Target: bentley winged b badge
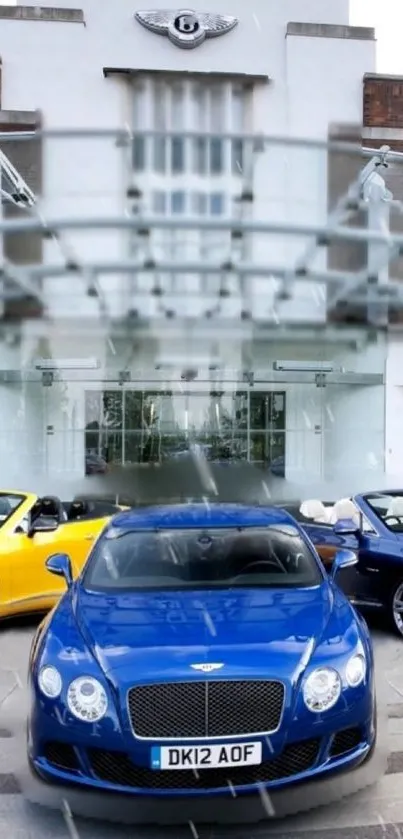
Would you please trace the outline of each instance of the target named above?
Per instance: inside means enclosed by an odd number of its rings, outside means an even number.
[[[191,668],[195,670],[207,673],[215,671],[220,669],[225,665],[222,663],[198,663],[196,664],[190,664]]]
[[[146,10],[135,13],[135,19],[145,28],[155,33],[168,36],[172,43],[181,48],[190,49],[197,47],[207,38],[216,37],[228,32],[236,26],[239,21],[234,17],[211,13],[201,13],[190,10]]]

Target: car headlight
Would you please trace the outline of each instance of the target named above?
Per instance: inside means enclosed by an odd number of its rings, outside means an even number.
[[[62,679],[58,670],[54,666],[48,665],[41,668],[38,677],[38,682],[40,689],[45,696],[52,699],[56,699],[60,695],[62,688]]]
[[[76,679],[70,683],[67,693],[67,704],[69,709],[74,716],[82,721],[93,723],[99,721],[106,713],[108,702],[105,690],[98,680],[90,676],[84,676]]]
[[[347,684],[351,687],[357,687],[364,681],[366,674],[366,664],[365,657],[360,654],[355,654],[348,661],[345,672]]]
[[[303,689],[303,695],[304,701],[308,709],[313,712],[318,713],[328,710],[334,706],[339,698],[341,691],[341,680],[339,675],[336,670],[324,667],[315,670],[309,675],[305,682]]]

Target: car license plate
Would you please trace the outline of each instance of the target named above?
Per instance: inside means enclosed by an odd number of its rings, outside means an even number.
[[[259,741],[239,744],[223,744],[188,746],[175,746],[153,747],[151,755],[151,764],[153,769],[167,770],[219,768],[249,765],[256,765],[262,763],[262,745]]]

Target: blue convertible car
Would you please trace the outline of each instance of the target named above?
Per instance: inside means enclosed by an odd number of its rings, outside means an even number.
[[[32,645],[29,676],[31,700],[28,721],[28,757],[32,771],[44,781],[151,800],[160,807],[168,799],[182,805],[206,801],[227,803],[251,795],[304,788],[329,777],[331,782],[348,772],[348,791],[354,788],[353,774],[373,762],[377,723],[372,645],[366,625],[336,584],[337,573],[357,561],[352,551],[338,551],[328,576],[310,540],[285,510],[221,504],[191,504],[149,508],[116,515],[95,544],[80,579],[72,581],[69,557],[58,554],[47,560],[48,570],[66,578],[67,590],[58,605],[38,629]]]
[[[330,508],[317,501],[305,502],[301,505],[289,505],[289,510],[299,522],[312,541],[326,566],[330,569],[334,557],[339,549],[348,549],[356,552],[357,564],[339,575],[338,580],[340,586],[353,604],[364,612],[384,612],[391,626],[399,635],[403,637],[403,491],[395,489],[363,493],[350,498],[342,499]],[[311,512],[310,518],[303,513]]]

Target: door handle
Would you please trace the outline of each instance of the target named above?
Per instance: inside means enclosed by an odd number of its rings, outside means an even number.
[[[85,537],[85,540],[89,541],[93,541],[95,537],[91,534],[87,534]]]

